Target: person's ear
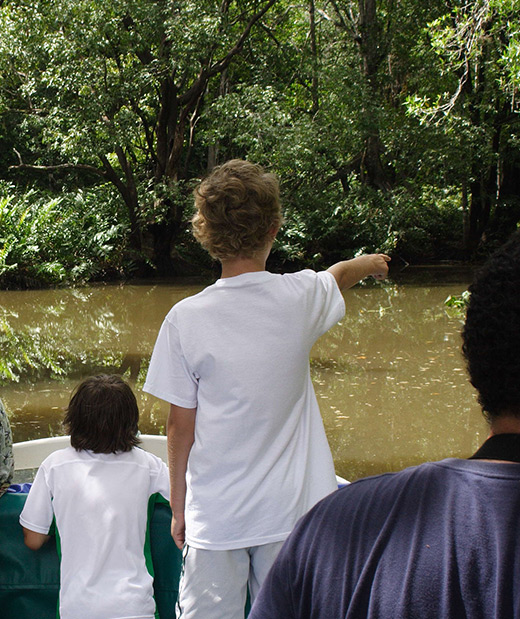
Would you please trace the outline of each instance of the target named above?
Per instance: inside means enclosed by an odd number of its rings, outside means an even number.
[[[279,231],[280,227],[277,225],[273,225],[269,230],[269,235],[271,240],[274,241]]]

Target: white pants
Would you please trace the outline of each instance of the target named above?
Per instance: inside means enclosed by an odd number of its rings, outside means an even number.
[[[284,542],[277,542],[243,549],[219,551],[197,549],[186,545],[183,552],[183,568],[181,576],[176,614],[177,619],[243,619],[248,586],[252,603],[269,570]]]

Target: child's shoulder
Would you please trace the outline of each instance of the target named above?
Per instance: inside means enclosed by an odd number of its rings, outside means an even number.
[[[332,274],[327,271],[317,271],[310,269],[304,269],[296,272],[288,273],[283,275],[282,279],[287,286],[293,287],[312,292],[317,288],[327,288],[335,286],[335,280]]]
[[[167,468],[166,465],[162,459],[154,454],[145,450],[144,448],[138,446],[132,448],[131,452],[125,452],[129,457],[147,466],[152,470],[157,470]]]
[[[210,297],[217,287],[215,282],[210,284],[198,292],[183,298],[176,302],[171,308],[165,318],[170,318],[180,311],[189,311],[193,308],[205,303],[206,298]]]
[[[70,446],[53,451],[42,460],[39,468],[47,472],[52,469],[79,459],[81,458],[81,452]]]
[[[243,295],[251,291],[258,294],[258,285],[263,290],[268,289],[281,296],[288,295],[296,300],[309,296],[314,296],[318,290],[327,290],[336,286],[334,277],[326,271],[317,272],[311,269],[305,269],[296,272],[277,274],[266,271],[260,272],[245,273],[235,277],[220,279],[193,295],[180,300],[171,308],[166,317],[166,322],[176,325],[180,322],[196,322],[198,316],[212,310],[216,306],[220,306],[223,300],[227,303],[233,303],[237,294]]]

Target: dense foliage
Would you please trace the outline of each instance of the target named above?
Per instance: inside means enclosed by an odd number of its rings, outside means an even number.
[[[5,287],[57,283],[131,274],[193,272],[188,265],[212,266],[187,234],[193,184],[217,163],[233,157],[249,158],[274,170],[281,177],[286,221],[272,256],[275,267],[318,266],[368,250],[385,250],[404,262],[476,258],[501,242],[520,221],[520,166],[518,89],[520,82],[520,7],[516,0],[431,0],[310,0],[296,5],[282,0],[104,0],[5,0],[0,7],[0,283]]]

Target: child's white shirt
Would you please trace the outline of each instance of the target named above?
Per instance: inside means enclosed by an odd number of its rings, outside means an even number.
[[[300,517],[318,501],[337,487],[333,463],[310,376],[309,355],[314,342],[340,319],[345,311],[344,300],[331,273],[305,270],[298,273],[278,275],[263,271],[221,279],[198,294],[178,302],[165,318],[155,345],[144,390],[175,405],[196,409],[195,440],[187,463],[186,542],[196,548],[219,550],[249,547],[284,540]]]
[[[21,525],[35,532],[47,534],[55,517],[61,548],[60,581],[60,619],[107,619],[147,618],[154,617],[153,580],[146,567],[144,554],[149,498],[158,493],[168,500],[169,494],[168,468],[159,458],[138,448],[115,454],[96,454],[87,450],[78,451],[70,447],[53,453],[45,459],[39,469],[20,516]]]

